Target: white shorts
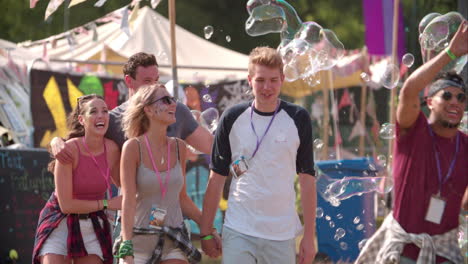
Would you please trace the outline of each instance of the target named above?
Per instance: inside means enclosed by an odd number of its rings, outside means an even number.
[[[158,239],[158,235],[135,235],[132,240],[133,240],[134,254],[134,264],[146,264],[149,259],[151,258],[153,251],[156,246]],[[165,237],[164,246],[162,252],[161,261],[172,259],[176,259],[181,260],[188,261],[185,254],[179,248],[175,247],[174,243],[170,238]],[[119,259],[119,263],[123,264],[123,259]]]
[[[38,256],[43,256],[47,254],[55,254],[60,255],[67,256],[67,239],[68,235],[67,220],[66,216],[52,232],[46,240],[41,249]],[[95,233],[91,219],[79,219],[80,228],[84,244],[88,255],[96,255],[102,260],[104,260],[101,248],[99,242]],[[99,223],[103,226],[103,221],[99,218]]]

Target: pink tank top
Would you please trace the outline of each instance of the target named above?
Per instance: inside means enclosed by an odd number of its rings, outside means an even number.
[[[100,200],[105,198],[105,194],[107,186],[106,180],[100,171],[105,171],[107,163],[106,159],[107,155],[106,147],[104,144],[104,152],[101,154],[95,157],[100,167],[100,168],[97,167],[92,157],[91,156],[83,155],[80,150],[79,146],[77,142],[74,142],[77,146],[79,153],[79,158],[77,167],[73,171],[73,199],[90,200]]]

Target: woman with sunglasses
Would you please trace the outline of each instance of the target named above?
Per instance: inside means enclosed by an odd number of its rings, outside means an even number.
[[[118,183],[120,153],[116,144],[112,141],[104,138],[108,125],[109,120],[108,109],[103,97],[94,94],[78,97],[77,106],[70,115],[68,119],[69,132],[66,141],[72,151],[73,163],[65,164],[59,161],[52,161],[48,168],[54,173],[55,191],[41,212],[37,230],[33,258],[33,263],[71,263],[71,259],[75,263],[112,263],[113,259],[111,252],[112,245],[110,227],[105,211],[107,209],[117,210],[121,208],[121,195],[106,201],[106,194],[109,190],[111,180]]]
[[[122,213],[122,232],[121,237],[117,238],[114,248],[121,263],[152,263],[192,263],[201,260],[201,255],[191,243],[183,222],[183,214],[199,224],[201,216],[200,211],[186,193],[185,178],[186,144],[178,138],[170,138],[166,136],[167,127],[175,121],[176,101],[169,94],[162,84],[155,84],[141,87],[131,98],[123,119],[123,129],[128,139],[123,146],[121,164],[121,176],[123,200]]]

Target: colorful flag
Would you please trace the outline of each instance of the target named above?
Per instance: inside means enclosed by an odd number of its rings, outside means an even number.
[[[365,42],[368,49],[368,53],[372,55],[392,55],[393,18],[394,0],[363,0],[363,10],[365,29]],[[405,39],[402,6],[400,2],[398,17],[398,58],[401,58],[405,52]]]

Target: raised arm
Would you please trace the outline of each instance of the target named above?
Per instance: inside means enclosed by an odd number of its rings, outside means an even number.
[[[413,72],[405,82],[400,92],[396,116],[397,121],[402,129],[408,129],[415,123],[420,111],[420,106],[419,93],[427,86],[431,83],[436,76],[451,60],[447,52],[443,51]],[[468,25],[466,19],[460,26],[449,44],[448,48],[455,56],[459,57],[465,55],[468,51]]]

